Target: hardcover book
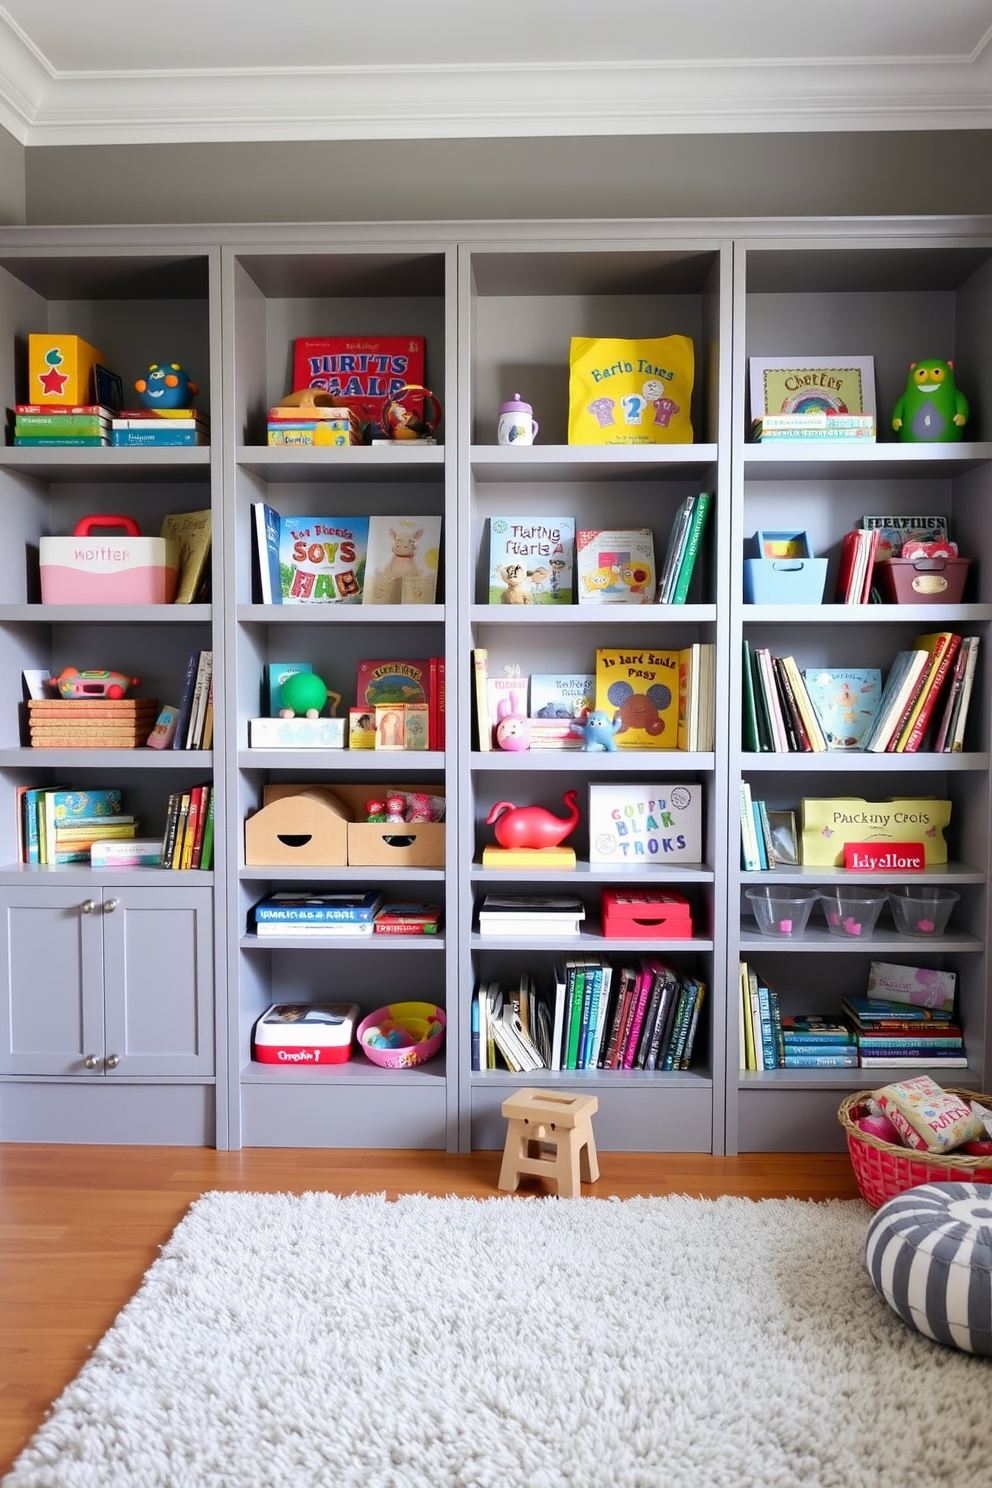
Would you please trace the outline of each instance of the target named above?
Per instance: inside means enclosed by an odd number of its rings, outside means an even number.
[[[379,423],[385,401],[407,385],[422,386],[424,382],[424,338],[419,336],[323,336],[295,338],[292,391],[314,388],[331,394],[355,409],[363,423]]]
[[[596,651],[596,710],[606,712],[612,720],[620,716],[620,726],[614,737],[619,749],[673,749],[677,746],[679,673],[680,657],[679,650],[661,650],[610,648]]]
[[[369,523],[366,517],[305,516],[283,516],[280,521],[279,562],[280,590],[274,601],[289,604],[337,603],[344,604],[361,604],[365,573]]]
[[[702,862],[701,787],[693,782],[659,783],[647,781],[636,784],[589,784],[589,862],[619,865],[658,866],[670,862]]]
[[[512,604],[570,605],[573,601],[575,524],[572,517],[533,517],[521,519],[496,515],[490,518],[488,602],[492,604]]]
[[[576,574],[579,604],[652,604],[655,598],[656,576],[653,533],[647,528],[629,529],[580,529],[576,535]]]
[[[440,550],[441,516],[394,516],[372,515],[369,519],[368,545],[363,603],[380,605],[405,604],[435,604]]]
[[[802,674],[809,698],[821,726],[828,750],[835,751],[857,750],[862,747],[862,739],[877,710],[881,695],[881,671],[877,668],[808,668]]]
[[[372,709],[385,704],[430,703],[430,661],[386,660],[363,660],[358,663],[356,706]]]
[[[869,356],[844,357],[751,357],[749,361],[751,412],[752,421],[770,414],[819,412],[875,414],[874,359]]]
[[[160,534],[162,538],[175,540],[179,545],[179,572],[174,603],[182,604],[192,603],[201,584],[210,552],[211,538],[211,509],[198,511],[167,514],[163,520]]]
[[[595,696],[595,675],[586,673],[563,673],[532,673],[530,679],[530,717],[537,719],[581,719],[593,708]]]

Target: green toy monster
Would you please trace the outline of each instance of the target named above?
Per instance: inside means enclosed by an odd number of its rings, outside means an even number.
[[[902,442],[948,442],[961,440],[963,427],[969,417],[969,405],[963,394],[956,388],[952,361],[927,360],[913,363],[906,388],[893,410],[892,425]]]

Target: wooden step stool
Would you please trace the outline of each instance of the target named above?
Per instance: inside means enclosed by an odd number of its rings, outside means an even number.
[[[581,1180],[592,1184],[599,1178],[599,1170],[591,1119],[598,1108],[598,1097],[539,1089],[521,1089],[502,1103],[502,1114],[509,1122],[498,1184],[499,1189],[515,1191],[523,1174],[535,1175],[556,1181],[559,1198],[579,1197]]]

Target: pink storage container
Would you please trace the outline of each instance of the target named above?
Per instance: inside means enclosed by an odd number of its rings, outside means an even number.
[[[888,603],[927,604],[955,604],[961,601],[971,560],[966,558],[896,558],[877,564],[874,571],[875,580]]]
[[[138,524],[129,516],[106,514],[81,517],[71,537],[43,537],[40,541],[41,599],[48,604],[172,604],[177,590],[180,545],[176,540],[142,536]]]

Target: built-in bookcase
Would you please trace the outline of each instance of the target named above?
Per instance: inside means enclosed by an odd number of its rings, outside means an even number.
[[[740,1072],[737,1024],[738,964],[744,955],[776,986],[786,1012],[830,1010],[864,987],[870,959],[919,960],[957,972],[969,1068],[954,1071],[956,1086],[986,1089],[989,1073],[990,684],[992,437],[992,222],[938,221],[411,224],[0,230],[0,389],[7,409],[21,399],[30,331],[69,330],[96,344],[129,385],[153,359],[187,364],[212,418],[211,446],[189,450],[0,450],[5,542],[0,547],[0,887],[3,893],[4,1062],[0,1068],[0,1139],[468,1149],[503,1145],[502,1099],[522,1083],[580,1088],[598,1095],[597,1142],[605,1149],[710,1152],[841,1147],[836,1111],[845,1092],[877,1083],[867,1071]],[[477,905],[488,890],[569,889],[589,911],[579,948],[620,958],[647,948],[601,936],[599,891],[615,882],[681,887],[694,904],[693,936],[654,946],[708,983],[692,1068],[669,1074],[590,1071],[520,1077],[472,1069],[470,1004],[479,981],[531,970],[540,981],[574,944],[488,942],[477,934]],[[738,803],[741,778],[771,804],[797,809],[804,795],[930,794],[951,799],[950,863],[923,876],[952,884],[962,896],[947,935],[924,946],[896,939],[887,920],[863,946],[827,938],[818,920],[789,947],[757,936],[743,890],[765,880],[831,883],[837,870],[741,871]],[[961,755],[753,755],[742,748],[742,641],[813,664],[881,665],[918,633],[947,626],[983,639],[965,749]],[[491,671],[589,671],[600,646],[680,648],[698,640],[716,645],[716,739],[712,752],[510,753],[480,751],[474,716],[472,650],[486,648]],[[678,503],[704,489],[715,501],[686,605],[551,609],[487,603],[488,524],[493,517],[573,516],[578,526],[648,526],[662,555]],[[262,605],[253,570],[252,505],[261,501],[284,514],[431,514],[443,517],[441,578],[434,606]],[[332,449],[269,449],[265,411],[288,391],[297,335],[423,335],[427,383],[445,410],[435,446]],[[271,784],[443,786],[449,803],[444,867],[286,869],[245,863],[244,823]],[[267,663],[308,660],[348,707],[363,658],[446,658],[446,749],[417,755],[251,749]],[[163,825],[170,792],[209,777],[218,796],[213,872],[39,870],[17,863],[14,802],[18,785],[122,783],[151,833]],[[28,748],[21,704],[21,669],[110,666],[143,677],[143,691],[176,702],[190,649],[214,648],[216,729],[214,751],[42,753]],[[213,602],[190,607],[41,606],[37,542],[94,511],[125,511],[155,534],[165,512],[212,506],[214,520]],[[569,340],[575,335],[654,336],[679,332],[694,342],[693,444],[585,449],[567,444]],[[420,1070],[382,1071],[360,1057],[331,1070],[271,1068],[251,1060],[251,1026],[272,1000],[354,1000],[363,1013],[404,996],[439,1002],[448,1014],[445,1052]],[[880,417],[876,446],[770,448],[749,444],[748,357],[873,356]],[[871,512],[944,512],[973,569],[956,606],[832,605],[842,534]],[[694,782],[704,799],[701,861],[630,873],[590,866],[586,805],[590,782]],[[276,888],[365,886],[444,905],[444,933],[436,940],[306,946],[252,935],[251,906]],[[566,790],[579,790],[574,872],[484,869],[488,812],[499,800],[562,811]],[[914,358],[950,357],[973,410],[963,443],[924,447],[894,443],[887,418]],[[829,566],[824,605],[745,605],[741,561],[756,530],[801,528]],[[517,393],[532,404],[541,429],[533,448],[496,446],[497,406]],[[165,945],[184,946],[182,986],[167,994]],[[135,1047],[122,1053],[114,1040],[130,1027]],[[49,1039],[38,999],[59,1023]],[[67,996],[65,967],[84,968]]]

